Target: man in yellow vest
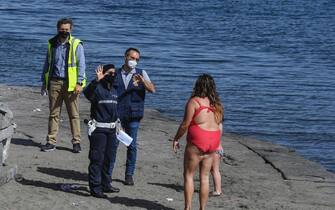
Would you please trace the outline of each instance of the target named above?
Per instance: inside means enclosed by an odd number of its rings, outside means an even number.
[[[84,51],[81,41],[71,35],[73,24],[72,19],[64,18],[57,21],[57,28],[58,34],[49,40],[47,54],[41,78],[42,82],[41,95],[49,95],[49,108],[50,110],[48,128],[47,143],[41,147],[41,150],[46,152],[55,150],[57,141],[56,139],[59,127],[59,122],[63,100],[65,103],[68,114],[71,128],[72,136],[73,152],[78,154],[81,150],[80,143],[80,129],[79,106],[78,102],[79,96],[86,82],[85,67],[86,69]]]

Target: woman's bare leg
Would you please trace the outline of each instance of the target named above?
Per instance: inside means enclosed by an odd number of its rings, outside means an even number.
[[[200,210],[204,210],[206,206],[208,200],[209,188],[209,177],[210,171],[212,166],[214,153],[210,154],[205,155],[200,163],[200,192],[199,196],[200,206]]]
[[[219,194],[223,193],[222,192],[221,187],[221,182],[220,165],[220,155],[215,153],[213,158],[213,162],[211,170],[211,173],[213,177],[214,187],[214,193]]]
[[[184,155],[184,195],[185,205],[184,209],[186,210],[190,210],[192,205],[192,197],[194,190],[194,183],[193,178],[200,161],[199,152],[197,148],[193,145],[189,144],[187,144]]]

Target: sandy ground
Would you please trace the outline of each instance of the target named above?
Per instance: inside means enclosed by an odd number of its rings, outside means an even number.
[[[120,145],[116,164],[113,176],[113,185],[121,189],[120,193],[108,194],[108,199],[98,199],[90,196],[88,190],[87,174],[89,145],[86,133],[86,126],[82,122],[82,152],[78,154],[71,153],[72,146],[68,120],[65,108],[62,117],[57,150],[50,152],[40,152],[40,144],[44,144],[47,131],[48,105],[47,97],[40,96],[37,88],[0,86],[0,102],[6,103],[14,113],[14,120],[17,124],[17,129],[12,141],[9,157],[5,169],[17,165],[18,173],[22,175],[21,180],[13,180],[4,185],[0,186],[0,209],[96,209],[161,209],[165,210],[176,209],[183,209],[183,152],[185,141],[181,142],[182,149],[176,154],[172,153],[170,138],[174,135],[177,128],[178,122],[165,118],[159,112],[147,109],[139,131],[138,144],[138,159],[135,178],[135,186],[125,186],[123,183],[126,153],[125,146]],[[231,134],[225,134],[223,143],[226,154],[221,166],[223,196],[210,198],[206,209],[335,209],[335,175],[327,171],[318,164],[306,160],[298,155],[293,151],[280,146]],[[89,117],[89,104],[85,98],[80,98],[81,120]],[[195,177],[196,188],[193,198],[193,209],[198,209],[199,178]],[[213,190],[212,179],[210,185]]]

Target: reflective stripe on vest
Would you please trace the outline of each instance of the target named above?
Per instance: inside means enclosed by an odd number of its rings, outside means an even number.
[[[70,47],[69,45],[68,68],[67,70],[68,74],[68,91],[74,91],[75,88],[77,83],[78,73],[78,67],[77,62],[76,51],[78,46],[81,42],[81,40],[77,39],[70,35],[69,41]],[[48,44],[48,60],[49,66],[48,70],[45,74],[45,82],[47,88],[50,77],[50,74],[52,66],[51,65],[52,59],[51,54],[52,56],[52,47],[50,41]],[[83,88],[86,84],[86,80],[85,78],[82,82],[82,86]],[[85,74],[84,77],[86,77]]]

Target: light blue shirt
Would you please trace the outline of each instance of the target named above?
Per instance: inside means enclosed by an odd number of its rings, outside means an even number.
[[[59,43],[55,49],[53,70],[52,68],[51,70],[52,74],[51,77],[64,78],[66,78],[65,71],[66,61],[66,57],[67,43]],[[78,68],[78,75],[77,82],[80,83],[84,80],[85,76],[85,70],[86,68],[84,50],[82,44],[79,44],[77,48],[76,53]],[[44,82],[44,74],[48,71],[49,65],[48,59],[48,55],[47,53],[46,58],[44,64],[43,71],[41,77],[41,81]]]

